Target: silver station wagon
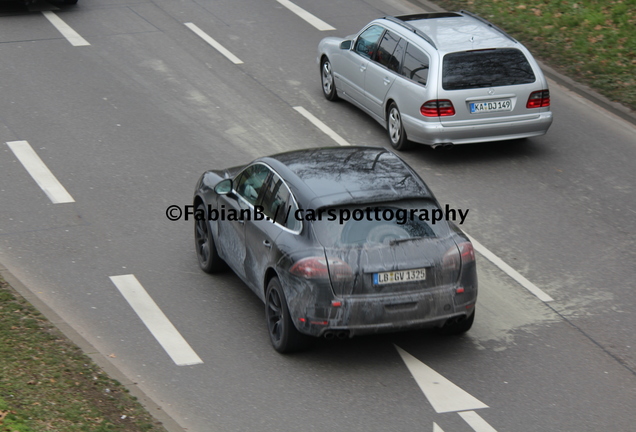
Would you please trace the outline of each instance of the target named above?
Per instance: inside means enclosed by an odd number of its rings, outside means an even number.
[[[396,150],[405,150],[414,142],[434,147],[525,138],[545,134],[552,122],[548,84],[536,61],[525,47],[502,30],[480,17],[466,11],[386,17],[374,20],[355,35],[345,38],[327,37],[320,42],[318,59],[324,96],[332,101],[342,98],[364,110],[387,129],[391,144]]]

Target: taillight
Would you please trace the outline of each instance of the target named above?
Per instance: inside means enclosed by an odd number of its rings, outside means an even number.
[[[550,97],[549,90],[542,90],[536,91],[531,93],[526,104],[526,108],[533,108],[546,107],[550,106]]]
[[[458,245],[459,250],[462,264],[465,264],[470,262],[475,261],[475,254],[474,249],[471,243],[469,242],[463,242]]]
[[[308,279],[329,279],[330,273],[331,273],[332,282],[338,282],[344,279],[349,280],[352,275],[352,271],[349,265],[345,262],[337,258],[329,258],[327,264],[327,259],[320,257],[309,257],[297,261],[290,269],[291,274]]]
[[[422,115],[428,117],[451,116],[455,115],[456,112],[452,103],[450,100],[431,100],[426,102],[421,106],[420,111]]]
[[[461,267],[471,262],[475,261],[475,253],[472,244],[469,242],[462,242],[450,248],[444,255],[442,260],[442,264],[445,275],[445,280],[448,282],[453,282],[457,280]]]

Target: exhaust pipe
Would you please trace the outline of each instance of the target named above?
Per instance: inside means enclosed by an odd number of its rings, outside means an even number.
[[[348,337],[348,331],[341,331],[337,333],[337,338],[341,340],[347,339]]]
[[[327,332],[326,331],[324,335],[325,339],[330,340],[334,339],[335,335],[334,332],[330,331]]]
[[[442,146],[443,149],[445,150],[449,150],[453,149],[454,145],[453,143],[444,143]]]

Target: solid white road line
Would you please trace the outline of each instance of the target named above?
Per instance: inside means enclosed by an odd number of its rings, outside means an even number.
[[[434,422],[433,428],[433,432],[444,432],[442,428]]]
[[[139,282],[133,274],[126,275],[110,276],[111,280],[149,330],[176,364],[180,366],[187,365],[201,364],[203,362],[181,335],[161,310]]]
[[[465,412],[460,412],[458,413],[469,425],[475,432],[498,432],[494,428],[483,419],[474,411],[467,411]]]
[[[63,186],[55,177],[27,141],[12,141],[6,143],[11,149],[23,166],[54,204],[76,202]]]
[[[437,413],[464,411],[489,407],[429,367],[425,364],[396,345],[394,345],[406,365],[430,403]]]
[[[319,30],[322,31],[334,30],[336,29],[323,21],[291,2],[287,0],[277,0],[279,3]]]
[[[213,47],[231,61],[235,64],[243,64],[243,61],[242,61],[228,50],[225,48],[206,33],[197,26],[191,22],[183,23],[206,42]]]
[[[306,118],[313,124],[322,131],[330,137],[340,145],[343,146],[349,146],[350,144],[343,138],[325,124],[304,108],[300,106],[294,107],[294,109]]]
[[[87,46],[91,44],[89,43],[67,24],[52,11],[42,11],[42,13],[61,34],[74,46]]]
[[[468,236],[474,247],[478,252],[509,276],[541,300],[545,302],[549,302],[553,301],[553,298],[532,283],[507,264],[501,259],[491,252],[472,237]]]

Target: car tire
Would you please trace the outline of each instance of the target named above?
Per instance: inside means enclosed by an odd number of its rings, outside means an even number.
[[[214,240],[207,218],[203,217],[198,220],[195,217],[194,227],[195,247],[200,268],[207,273],[216,273],[226,268],[225,263],[218,254]],[[205,206],[200,203],[195,214],[202,214],[207,215]]]
[[[324,58],[321,63],[321,81],[323,92],[323,94],[327,100],[331,101],[335,101],[339,99],[336,88],[335,81],[331,64],[328,58]]]
[[[300,333],[296,328],[293,323],[282,287],[278,278],[274,277],[269,281],[266,293],[265,303],[266,309],[266,316],[269,336],[274,349],[280,353],[287,353],[300,351],[308,347],[311,340],[309,336]]]
[[[396,104],[392,101],[387,112],[387,122],[386,127],[391,145],[395,149],[401,151],[407,150],[411,147],[411,143],[408,140],[403,125],[401,114]]]
[[[447,324],[440,328],[439,332],[444,335],[460,335],[465,333],[469,331],[473,324],[475,317],[475,311],[468,317],[460,321]]]

